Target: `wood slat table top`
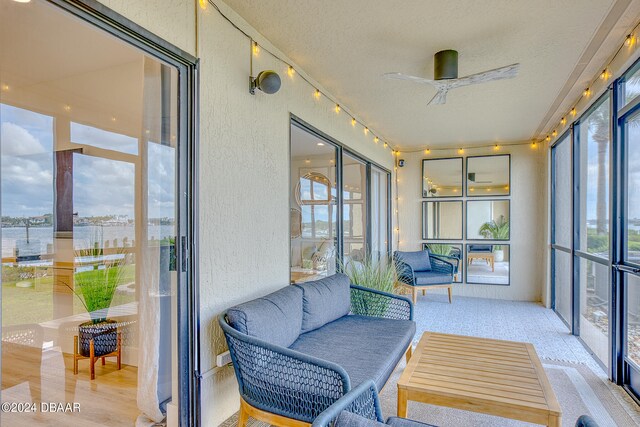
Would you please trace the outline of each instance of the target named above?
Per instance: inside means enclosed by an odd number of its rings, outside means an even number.
[[[532,344],[516,342],[425,332],[417,346],[398,383],[398,390],[408,393],[409,399],[438,405],[454,407],[518,419],[529,419],[533,422],[543,421],[550,416],[561,416],[561,409]]]

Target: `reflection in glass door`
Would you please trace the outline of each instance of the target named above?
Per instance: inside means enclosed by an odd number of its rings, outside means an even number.
[[[299,283],[336,273],[337,206],[336,177],[336,164],[337,148],[325,140],[291,123],[291,149],[290,230],[291,245],[290,262],[291,283]]]
[[[176,236],[178,232],[178,69],[167,64],[44,1],[0,2],[2,90],[0,94],[1,204],[2,273],[1,277],[2,325],[2,380],[1,401],[22,403],[59,402],[78,403],[80,411],[46,414],[46,425],[133,425],[140,414],[159,422],[163,420],[175,383],[172,379],[177,302]],[[42,414],[1,412],[0,425],[24,425],[43,422]]]
[[[343,243],[344,247],[343,252],[345,267],[351,262],[362,263],[367,255],[367,241],[366,237],[367,225],[367,168],[365,163],[343,151],[342,161],[343,167],[343,186],[342,190],[343,198]]]

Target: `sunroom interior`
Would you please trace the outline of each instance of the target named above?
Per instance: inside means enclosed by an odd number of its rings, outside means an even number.
[[[169,425],[235,426],[242,423],[241,401],[254,410],[246,425],[310,425],[322,410],[307,418],[286,417],[247,397],[238,356],[220,322],[227,310],[291,287],[298,289],[345,273],[352,284],[395,295],[410,304],[415,330],[407,356],[395,361],[385,386],[375,391],[383,418],[399,414],[402,388],[427,334],[530,344],[562,414],[554,425],[573,426],[582,414],[600,425],[640,425],[640,6],[640,0],[438,2],[186,0],[149,2],[40,0],[0,1],[0,146],[1,150],[2,328],[2,425]],[[403,418],[436,426],[529,426],[523,416],[496,413],[494,400],[484,409],[409,398]],[[431,254],[451,266],[448,280],[408,284],[400,269],[403,253]],[[473,381],[447,389],[447,393],[477,393],[495,387],[504,401],[522,385],[494,386]],[[453,357],[480,372],[478,355],[464,343],[466,354]],[[453,64],[434,55],[455,50],[455,77],[435,78]],[[423,356],[447,371],[449,362]],[[503,361],[508,370],[522,368],[521,362]]]

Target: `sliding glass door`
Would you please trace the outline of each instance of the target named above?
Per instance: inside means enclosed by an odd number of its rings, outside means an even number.
[[[552,206],[551,210],[552,220],[551,237],[552,287],[553,293],[552,304],[555,310],[570,328],[572,324],[572,243],[571,239],[572,233],[572,148],[570,132],[553,146],[551,151],[552,179]]]
[[[620,228],[622,256],[619,263],[615,264],[618,276],[622,299],[621,310],[622,330],[621,355],[623,383],[631,389],[636,395],[640,395],[640,100],[636,99],[625,108],[619,120],[620,142],[621,140],[622,178],[623,189],[621,196],[622,216],[623,220]]]

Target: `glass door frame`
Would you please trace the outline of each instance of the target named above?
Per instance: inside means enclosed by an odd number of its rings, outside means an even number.
[[[178,135],[177,187],[178,199],[176,251],[176,264],[178,268],[177,305],[177,347],[178,395],[174,397],[178,405],[179,426],[200,426],[200,385],[202,378],[200,371],[199,315],[198,272],[198,199],[198,113],[199,59],[171,44],[95,0],[46,0],[92,26],[104,31],[178,70]]]
[[[640,367],[629,361],[625,354],[627,346],[627,306],[626,289],[628,285],[627,275],[640,276],[640,263],[635,263],[627,260],[627,244],[628,220],[627,216],[628,202],[628,188],[629,190],[627,163],[629,146],[625,129],[626,123],[640,114],[640,96],[637,97],[614,113],[613,119],[616,125],[613,130],[615,134],[615,159],[614,164],[617,187],[615,194],[614,214],[616,219],[615,227],[613,252],[614,256],[613,269],[614,288],[617,304],[616,320],[617,324],[615,342],[612,348],[615,359],[616,368],[614,372],[616,383],[624,386],[634,399],[638,402],[638,394],[640,390]],[[622,105],[622,89],[625,77],[616,82],[614,91],[617,107]],[[637,68],[636,63],[625,76]]]
[[[387,192],[388,196],[387,205],[387,240],[389,243],[387,247],[388,256],[391,256],[391,238],[392,234],[391,219],[392,204],[391,189],[391,171],[377,163],[345,146],[341,143],[293,114],[290,114],[290,125],[295,126],[320,138],[335,148],[336,180],[336,187],[341,190],[336,192],[337,201],[336,246],[336,264],[337,271],[339,271],[340,263],[344,255],[344,220],[343,216],[344,212],[344,196],[342,191],[343,185],[343,154],[350,156],[366,165],[366,188],[363,194],[367,199],[365,204],[366,214],[365,216],[367,221],[365,233],[365,244],[367,255],[371,253],[372,220],[371,177],[372,166],[387,174]],[[291,151],[291,135],[289,141],[289,154]],[[289,171],[291,168],[291,161],[289,160]]]

